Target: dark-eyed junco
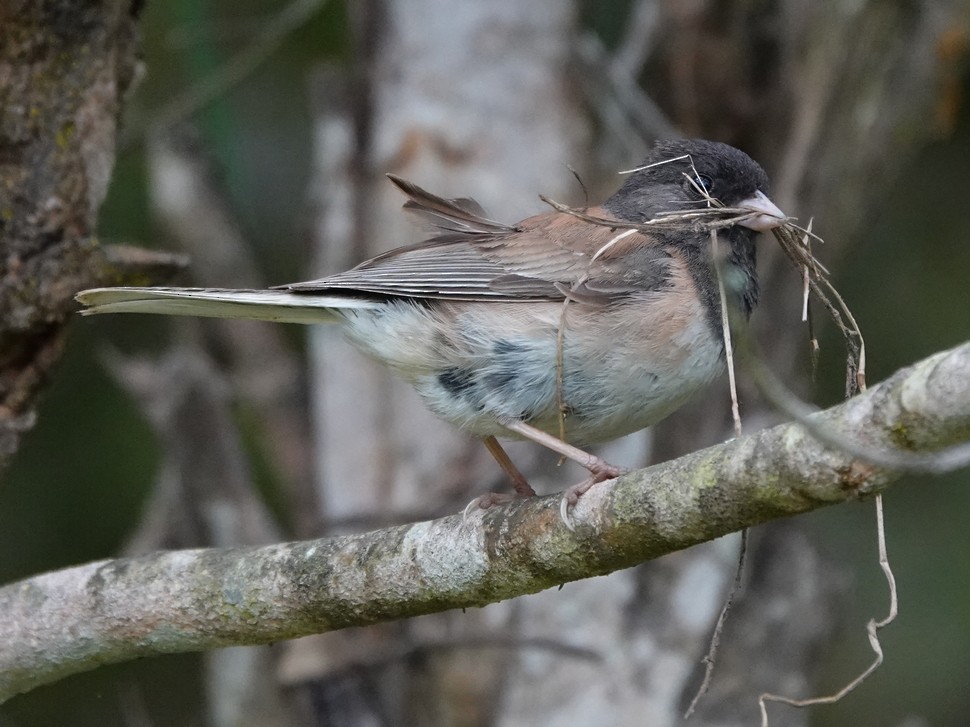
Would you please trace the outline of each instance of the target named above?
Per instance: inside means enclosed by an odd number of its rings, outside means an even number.
[[[404,208],[429,218],[439,228],[436,237],[379,255],[342,274],[267,290],[228,290],[197,288],[105,288],[82,291],[77,297],[88,313],[139,312],[342,325],[347,340],[412,384],[428,407],[442,418],[481,437],[522,496],[535,494],[495,438],[529,438],[586,467],[592,477],[566,491],[563,503],[572,503],[593,483],[617,476],[622,470],[576,447],[612,439],[657,423],[722,372],[724,362],[719,295],[709,233],[688,220],[649,226],[669,213],[706,209],[714,205],[749,210],[717,233],[727,246],[726,267],[732,274],[732,295],[746,316],[758,300],[754,240],[757,233],[780,225],[786,217],[766,196],[768,180],[762,168],[743,152],[722,143],[691,140],[661,142],[603,205],[577,215],[562,211],[539,214],[512,225],[492,221],[472,199],[442,199],[392,175],[391,179],[409,198]],[[482,498],[483,507],[502,498]]]

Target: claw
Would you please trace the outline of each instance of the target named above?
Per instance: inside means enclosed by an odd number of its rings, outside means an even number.
[[[565,527],[571,532],[577,531],[570,515],[570,510],[575,503],[571,503],[568,495],[564,494],[560,502],[560,517]]]
[[[575,532],[575,526],[571,517],[571,510],[583,495],[592,487],[598,483],[614,479],[630,471],[602,461],[600,465],[592,472],[592,476],[583,481],[564,490],[560,505],[560,517],[565,527],[571,532]]]
[[[462,522],[466,522],[473,512],[477,509],[486,510],[494,506],[504,504],[535,495],[525,495],[517,493],[499,493],[489,492],[470,501],[462,511]]]
[[[466,524],[472,512],[477,509],[482,509],[479,500],[481,498],[475,498],[468,503],[465,507],[462,512],[462,523]]]

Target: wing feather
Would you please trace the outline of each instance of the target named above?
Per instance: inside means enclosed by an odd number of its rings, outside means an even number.
[[[430,221],[433,226],[446,231],[467,234],[488,234],[514,231],[515,227],[489,219],[486,212],[475,200],[468,198],[447,199],[430,193],[412,182],[392,174],[387,174],[388,179],[410,198],[404,205],[404,209]]]
[[[566,213],[552,212],[526,219],[514,227],[490,220],[476,202],[466,199],[446,200],[396,176],[388,175],[392,182],[410,197],[404,208],[432,217],[443,233],[420,243],[392,250],[364,262],[350,270],[320,279],[280,287],[288,292],[319,295],[334,291],[438,299],[498,301],[561,300],[568,296],[601,302],[662,286],[669,276],[669,254],[657,238],[643,233],[591,223]],[[603,210],[590,210],[602,216]]]

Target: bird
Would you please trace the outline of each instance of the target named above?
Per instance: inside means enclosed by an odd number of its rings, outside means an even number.
[[[732,211],[717,224],[717,239],[726,246],[722,269],[732,282],[726,299],[748,318],[757,303],[756,237],[789,219],[769,198],[768,176],[748,154],[725,143],[697,139],[659,141],[604,203],[578,211],[560,206],[509,225],[494,220],[471,198],[444,199],[394,175],[387,176],[407,197],[403,208],[432,224],[435,234],[422,242],[393,249],[331,276],[262,290],[160,287],[95,288],[76,294],[85,314],[148,313],[339,325],[349,343],[411,384],[433,414],[479,437],[511,481],[515,494],[488,493],[469,504],[483,508],[536,494],[497,439],[528,439],[584,466],[590,476],[563,491],[561,513],[568,526],[570,509],[591,486],[627,472],[583,448],[646,428],[665,418],[725,370],[720,293],[709,228],[697,223],[707,212]]]

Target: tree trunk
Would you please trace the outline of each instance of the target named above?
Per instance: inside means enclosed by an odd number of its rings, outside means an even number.
[[[94,237],[96,218],[108,188],[114,163],[116,124],[123,98],[134,75],[136,60],[136,3],[108,1],[82,3],[58,0],[46,3],[0,3],[0,269],[0,473],[19,446],[21,436],[34,426],[35,402],[62,350],[64,320],[75,307],[73,294],[86,287],[120,283],[131,278],[164,279],[179,263],[168,255],[100,247]]]
[[[423,0],[416,2],[365,2],[354,7],[360,66],[350,96],[355,102],[344,118],[322,117],[318,123],[319,274],[333,273],[390,248],[421,239],[422,231],[409,227],[401,211],[402,197],[382,176],[390,171],[447,195],[472,196],[499,217],[513,221],[543,209],[537,192],[575,199],[578,189],[565,165],[586,158],[587,131],[575,86],[569,81],[569,42],[576,24],[572,4],[553,1],[469,3]],[[313,331],[313,372],[320,482],[328,520],[334,524],[364,516],[378,522],[458,510],[480,492],[469,487],[492,482],[492,490],[509,487],[482,444],[429,414],[409,387],[351,349],[329,330]],[[415,670],[396,663],[389,671],[365,675],[355,689],[380,696],[375,711],[401,715],[401,724],[447,724],[495,716],[498,691],[518,658],[514,650],[459,650],[426,656]],[[508,603],[473,612],[445,614],[381,628],[381,636],[365,642],[338,634],[321,641],[329,671],[341,675],[348,666],[408,644],[418,647],[430,635],[448,634],[457,642],[495,638],[504,641],[517,630],[523,603]],[[539,456],[532,448],[512,446],[512,457],[537,482]],[[361,483],[351,491],[339,484]],[[349,687],[337,693],[346,701]]]

